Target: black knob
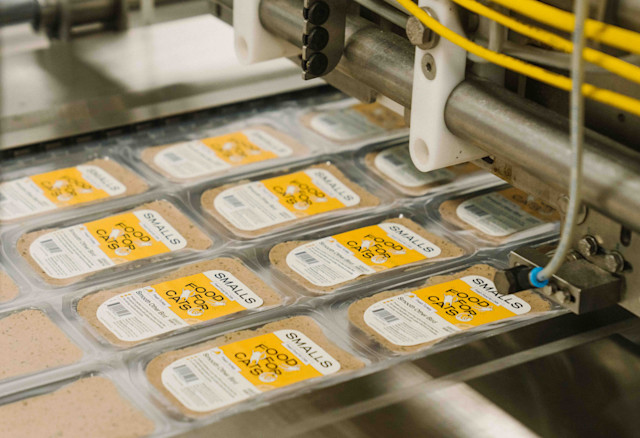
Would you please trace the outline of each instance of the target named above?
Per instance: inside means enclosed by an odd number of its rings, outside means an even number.
[[[321,1],[313,3],[309,9],[303,9],[303,14],[304,18],[314,25],[318,26],[324,24],[327,20],[329,16],[330,12],[330,7],[324,2]]]
[[[329,33],[325,28],[321,27],[316,27],[311,30],[306,40],[306,44],[308,48],[314,51],[319,51],[325,48],[329,40]]]
[[[303,66],[304,70],[312,75],[316,76],[320,76],[324,73],[327,68],[328,64],[328,59],[325,54],[319,53],[314,53],[306,62]]]

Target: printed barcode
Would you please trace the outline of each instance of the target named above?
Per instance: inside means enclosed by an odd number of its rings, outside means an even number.
[[[301,251],[293,254],[300,259],[305,263],[310,265],[313,264],[319,263],[319,261],[311,255],[305,251]]]
[[[229,203],[235,208],[239,208],[244,207],[244,204],[237,198],[233,195],[228,195],[223,197],[223,199]]]
[[[400,320],[397,317],[387,310],[383,308],[379,308],[372,311],[378,317],[387,323],[392,323]]]
[[[326,114],[323,118],[324,123],[325,123],[328,125],[335,125],[339,123],[337,122],[339,121],[335,120],[335,115],[328,113],[330,114]]]
[[[176,154],[172,152],[166,152],[165,157],[171,161],[175,163],[183,161],[183,158]]]
[[[195,381],[200,380],[199,379],[192,371],[187,365],[180,365],[174,368],[173,368],[176,373],[177,374],[182,378],[185,383],[191,383]]]
[[[468,204],[464,206],[465,210],[467,210],[474,214],[475,216],[479,217],[483,217],[489,215],[489,213],[473,204]]]
[[[395,155],[393,154],[388,154],[386,157],[386,159],[396,166],[404,166],[404,161]]]
[[[48,239],[41,241],[41,245],[50,253],[52,254],[61,253],[62,249],[51,239]]]
[[[109,310],[115,314],[118,318],[125,317],[131,315],[131,312],[119,302],[116,302],[112,303],[107,305],[107,306]]]

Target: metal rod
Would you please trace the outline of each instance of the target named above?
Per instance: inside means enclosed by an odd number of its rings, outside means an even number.
[[[35,0],[0,0],[0,26],[12,25],[32,21],[38,12],[38,6]]]
[[[379,15],[379,16],[404,29],[409,18],[407,14],[391,6],[382,0],[354,0],[359,4]]]
[[[570,155],[569,136],[565,121],[558,121],[559,116],[549,110],[521,98],[495,85],[466,81],[458,86],[451,94],[445,112],[445,120],[448,128],[456,135],[482,148],[490,154],[502,157],[527,169],[530,173],[558,190],[566,192],[569,185],[570,171]],[[585,140],[583,170],[583,200],[604,214],[635,230],[640,232],[640,154],[610,140],[591,132]]]
[[[359,17],[348,16],[346,26],[346,37],[343,57],[336,69],[350,76],[404,106],[410,107],[412,89],[414,48],[406,39],[398,35],[380,29],[372,23]],[[262,0],[259,9],[261,23],[268,31],[296,45],[301,46],[302,30],[302,0]]]

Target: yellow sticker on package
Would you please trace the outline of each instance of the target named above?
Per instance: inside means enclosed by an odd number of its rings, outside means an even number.
[[[167,221],[156,211],[145,209],[116,215],[90,222],[49,232],[37,238],[30,246],[30,254],[47,275],[53,278],[62,279],[98,271],[116,265],[146,258],[184,248],[187,243],[186,239]]]
[[[264,143],[255,138],[250,139],[249,134],[254,137],[259,134],[250,131],[247,132],[241,131],[238,132],[211,138],[203,139],[202,142],[214,151],[222,159],[232,166],[239,166],[275,158],[291,152],[287,146],[282,145],[276,150],[272,147],[268,149],[264,146],[261,147],[260,143]],[[264,139],[267,134],[262,134],[260,138]]]
[[[306,170],[263,180],[239,185],[223,191],[214,199],[214,206],[218,212],[237,228],[248,231],[256,230],[304,217],[312,216],[356,205],[360,202],[360,197],[328,170],[319,168],[311,168]]]
[[[155,155],[154,163],[171,176],[180,179],[190,179],[196,177],[213,174],[227,170],[231,168],[282,157],[290,156],[293,152],[290,146],[286,144],[265,128],[256,126],[239,131],[219,136],[183,142],[164,148]]]
[[[385,270],[408,265],[441,255],[441,250],[438,246],[401,224],[391,221],[353,230],[333,236],[306,243],[289,252],[286,258],[288,266],[311,283],[323,287],[334,286],[356,278],[362,275],[368,275]]]
[[[275,332],[257,336],[200,352],[175,361],[163,370],[161,377],[164,386],[186,407],[197,412],[205,412],[212,411],[249,398],[263,392],[285,387],[299,382],[336,373],[340,370],[340,363],[303,333],[292,329],[282,329]]]
[[[400,346],[412,346],[437,340],[459,331],[491,323],[515,316],[528,313],[532,308],[527,302],[514,295],[505,295],[498,293],[493,282],[483,276],[471,275],[463,278],[401,294],[380,301],[372,305],[365,311],[364,317],[365,323],[390,342]]]
[[[126,191],[126,187],[120,182],[100,167],[92,165],[78,165],[78,166],[61,169],[2,183],[0,185],[0,220],[12,220],[68,206],[86,203],[122,194]]]
[[[192,325],[198,324],[248,309],[253,309],[262,306],[263,300],[240,280],[231,273],[223,270],[210,270],[204,272],[145,286],[122,293],[110,298],[100,305],[97,311],[97,317],[119,340],[134,342],[146,339]]]

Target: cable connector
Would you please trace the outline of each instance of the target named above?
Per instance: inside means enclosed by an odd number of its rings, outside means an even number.
[[[510,294],[534,288],[541,288],[547,285],[549,281],[542,281],[538,280],[537,275],[543,269],[540,267],[531,268],[530,266],[517,266],[509,269],[498,271],[494,279],[494,283],[499,293],[506,294]]]

